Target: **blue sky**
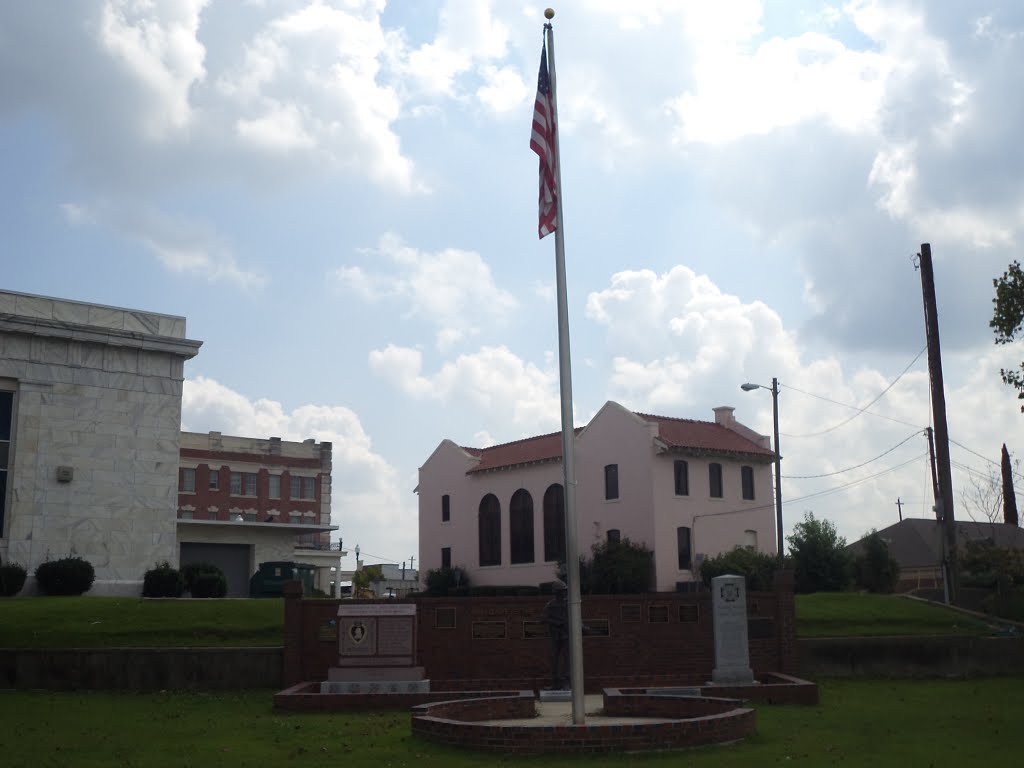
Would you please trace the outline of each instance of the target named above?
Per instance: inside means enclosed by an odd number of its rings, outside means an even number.
[[[528,144],[544,6],[508,1],[96,0],[0,4],[0,261],[6,289],[183,315],[204,348],[186,367],[185,429],[335,442],[334,519],[349,549],[359,542],[367,562],[402,561],[416,554],[416,471],[443,437],[478,447],[559,429],[553,238],[536,238],[537,161]],[[930,421],[920,281],[911,259],[922,241],[933,246],[959,517],[985,519],[970,491],[997,462],[1002,442],[1021,455],[1019,404],[997,373],[1024,358],[1021,346],[995,347],[990,329],[992,281],[1017,254],[1024,221],[1024,109],[1014,95],[1024,59],[1024,13],[1017,3],[792,3],[575,0],[558,5],[555,20],[575,409],[582,424],[608,399],[661,415],[711,419],[713,406],[735,405],[737,419],[770,433],[771,399],[767,392],[742,393],[739,383],[779,378],[786,527],[809,510],[832,520],[849,540],[895,521],[897,496],[912,517],[931,514],[925,440],[913,435]],[[866,413],[839,426],[899,379]]]

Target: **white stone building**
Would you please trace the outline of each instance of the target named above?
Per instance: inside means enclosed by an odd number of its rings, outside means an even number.
[[[187,339],[185,318],[5,291],[0,291],[0,559],[17,562],[30,570],[25,592],[34,592],[32,573],[41,562],[74,554],[89,560],[97,571],[93,594],[140,594],[143,573],[158,561],[176,562],[177,495],[183,365],[198,352],[202,342]]]

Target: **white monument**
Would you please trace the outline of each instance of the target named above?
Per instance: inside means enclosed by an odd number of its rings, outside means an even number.
[[[744,576],[724,575],[713,578],[711,583],[715,656],[715,666],[712,673],[712,683],[733,685],[754,684],[754,679],[749,660],[746,590]]]

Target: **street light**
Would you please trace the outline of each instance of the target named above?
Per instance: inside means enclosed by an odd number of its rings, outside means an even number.
[[[745,383],[740,386],[742,390],[748,392],[757,389],[766,389],[772,393],[773,403],[774,443],[775,455],[775,500],[778,556],[780,563],[784,558],[781,484],[779,440],[778,391],[778,379],[773,377],[771,387],[753,383]]]

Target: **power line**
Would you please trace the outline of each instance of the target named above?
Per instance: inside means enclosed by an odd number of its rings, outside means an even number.
[[[910,435],[906,438],[879,455],[860,464],[847,468],[828,473],[815,475],[803,476],[798,476],[784,475],[783,479],[814,479],[834,476],[858,469],[879,459],[890,453],[920,434],[918,431]]]
[[[791,503],[824,496],[829,495],[844,490],[885,475],[904,467],[927,456],[927,453],[923,453],[904,462],[877,473],[845,484],[821,491],[794,498],[787,500]]]
[[[788,438],[804,438],[820,436],[843,426],[864,413],[883,418],[917,428],[922,428],[917,425],[879,414],[868,412],[867,409],[883,397],[914,365],[928,347],[924,347],[897,377],[880,393],[863,407],[846,404],[828,398],[803,391],[788,385],[780,385],[800,393],[842,406],[854,409],[856,412],[848,418],[832,426],[817,432],[799,435],[783,434]]]

